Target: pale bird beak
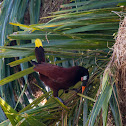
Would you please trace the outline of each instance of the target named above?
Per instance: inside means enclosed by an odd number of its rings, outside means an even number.
[[[82,85],[82,95],[86,87],[87,81],[88,81],[87,76],[83,76],[85,77],[81,77]]]

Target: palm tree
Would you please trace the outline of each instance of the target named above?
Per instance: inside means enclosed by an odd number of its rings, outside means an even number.
[[[118,58],[118,46],[116,47],[117,43],[121,38],[122,32],[118,31],[120,17],[123,17],[123,11],[125,11],[125,0],[110,0],[102,1],[104,0],[72,1],[72,3],[61,5],[61,11],[52,12],[52,15],[45,17],[39,17],[41,6],[41,0],[36,1],[32,0],[20,0],[16,1],[10,0],[4,0],[1,5],[0,26],[0,58],[1,56],[0,63],[1,68],[0,79],[1,77],[0,84],[0,107],[0,117],[1,125],[36,125],[36,124],[45,126],[50,125],[80,125],[88,126],[99,125],[104,125],[110,124],[120,126],[125,124],[124,115],[123,111],[120,111],[120,105],[124,106],[118,96],[123,89],[122,87],[118,87],[120,81],[122,86],[124,83],[121,78],[124,79],[122,67],[122,61],[118,62],[122,55],[125,56],[121,52]],[[89,69],[90,75],[88,85],[84,94],[78,93],[71,91],[67,94],[64,94],[62,90],[58,93],[66,103],[66,106],[62,104],[54,98],[52,96],[52,91],[47,92],[44,84],[39,79],[38,74],[33,71],[33,67],[30,63],[30,61],[35,59],[34,50],[34,41],[37,37],[43,41],[47,61],[53,64],[60,65],[64,67],[69,67],[75,65],[80,65]],[[43,93],[40,97],[35,99],[32,94],[29,83],[28,74],[32,74],[36,80],[35,85],[41,89]],[[47,23],[38,23],[40,18],[40,22],[44,19],[50,20]],[[116,43],[112,49],[112,47],[115,41],[112,37],[115,32]],[[30,25],[26,25],[27,21],[25,18],[29,16]],[[47,98],[47,102],[43,105],[40,102]],[[74,86],[76,88],[80,87],[80,82]],[[33,102],[29,103],[32,98]],[[117,30],[118,34],[116,35]],[[67,8],[69,9],[62,9]]]

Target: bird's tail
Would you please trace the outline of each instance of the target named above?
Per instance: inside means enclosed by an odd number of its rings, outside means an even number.
[[[45,62],[45,56],[43,47],[42,42],[40,39],[36,39],[35,42],[35,52],[36,58],[38,63],[41,64],[41,62]]]

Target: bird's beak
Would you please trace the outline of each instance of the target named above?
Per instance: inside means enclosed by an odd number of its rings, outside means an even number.
[[[81,77],[82,85],[82,95],[86,87],[89,77],[89,75],[84,75],[86,76]]]
[[[82,95],[84,91],[86,87],[87,86],[82,86]]]
[[[82,82],[82,95],[86,87],[87,82],[88,81],[84,80]]]

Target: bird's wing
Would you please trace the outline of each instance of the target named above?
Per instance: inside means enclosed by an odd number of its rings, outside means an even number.
[[[65,80],[65,83],[68,79],[68,82],[70,78],[71,80],[72,71],[69,70],[69,69],[61,67],[47,63],[44,63],[43,61],[43,63],[35,65],[34,70],[40,73],[41,74],[42,74],[48,77],[54,81],[60,83],[61,82],[62,84]]]

